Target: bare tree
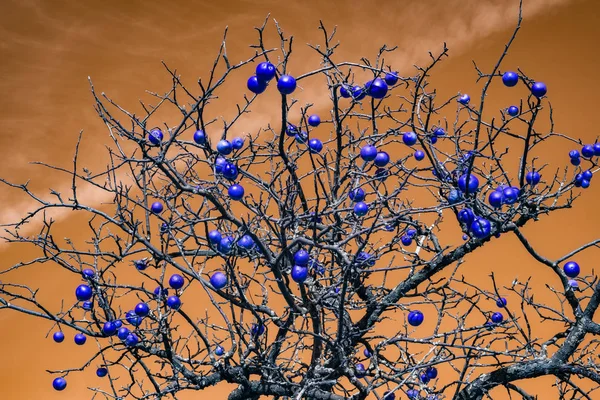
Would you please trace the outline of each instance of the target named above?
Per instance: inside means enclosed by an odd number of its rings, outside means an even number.
[[[374,61],[337,62],[335,35],[321,24],[322,44],[311,46],[323,59],[319,68],[294,78],[287,74],[293,40],[274,22],[280,48],[266,48],[265,32],[269,18],[257,29],[258,39],[249,58],[233,65],[226,51],[226,33],[208,78],[198,80],[198,87],[185,87],[177,73],[165,65],[173,86],[165,93],[153,93],[153,104],[141,103],[145,113],[136,116],[90,85],[98,114],[106,125],[113,143],[108,148],[110,165],[99,173],[80,166],[78,142],[72,169],[46,165],[65,174],[72,182],[70,194],[53,192],[55,201],[46,200],[23,184],[1,181],[33,198],[38,206],[18,221],[5,227],[4,240],[36,247],[38,254],[3,271],[4,275],[21,268],[53,263],[84,280],[58,310],[39,303],[36,288],[0,280],[0,306],[54,322],[51,333],[58,343],[71,331],[78,343],[93,339],[99,347],[84,366],[53,372],[55,390],[65,389],[66,379],[87,367],[98,366],[98,376],[108,374],[109,386],[93,390],[97,399],[167,399],[183,391],[198,391],[221,382],[237,384],[228,399],[287,398],[336,399],[394,399],[402,394],[415,399],[483,399],[504,391],[525,399],[535,398],[519,386],[521,380],[549,375],[556,378],[555,390],[562,399],[597,399],[600,376],[596,353],[600,326],[592,320],[600,302],[600,286],[592,273],[578,278],[577,253],[598,246],[598,239],[553,260],[539,253],[523,234],[522,227],[554,211],[571,207],[580,187],[589,187],[600,144],[583,146],[580,154],[571,153],[572,166],[546,164],[535,155],[539,145],[550,140],[581,146],[582,142],[555,131],[545,86],[521,72],[505,72],[501,65],[521,25],[521,5],[517,26],[492,70],[484,73],[475,65],[483,89],[474,102],[464,93],[442,100],[427,82],[433,68],[449,54],[446,45],[412,76],[396,73],[384,60],[396,48],[381,47]],[[500,285],[492,273],[488,286],[472,283],[459,272],[465,257],[501,235],[514,235],[535,260],[552,270],[563,286],[545,288],[556,297],[558,307],[537,301],[529,281]],[[233,137],[263,90],[280,90],[280,120],[244,137]],[[220,110],[218,92],[231,75],[256,65],[258,69],[233,117],[210,119],[206,110]],[[89,215],[90,238],[83,244],[55,238],[52,210],[76,210]],[[484,118],[487,93],[491,85],[526,87],[530,95],[492,120]],[[318,116],[294,97],[296,84],[321,78],[330,113]],[[111,196],[110,205],[84,204],[78,193],[86,187]],[[137,270],[139,285],[126,284],[121,278],[123,269]],[[465,234],[460,244],[441,232],[453,225]],[[164,110],[182,116],[175,126],[158,121]],[[24,225],[42,221],[37,234],[23,234]],[[368,84],[358,83],[356,73],[372,77]],[[389,333],[387,320],[396,321],[396,333]],[[532,329],[544,322],[544,331]]]

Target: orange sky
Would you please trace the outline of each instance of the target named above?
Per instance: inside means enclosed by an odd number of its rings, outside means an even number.
[[[86,133],[81,157],[88,166],[101,166],[107,161],[98,149],[107,140],[107,131],[93,109],[86,76],[92,77],[98,91],[103,91],[133,110],[145,90],[165,90],[170,82],[159,61],[164,60],[190,82],[206,74],[220,42],[224,25],[229,25],[229,52],[235,62],[252,54],[247,47],[254,26],[261,24],[268,12],[279,22],[287,33],[295,35],[297,58],[291,65],[296,75],[318,66],[304,44],[321,40],[317,23],[320,18],[329,26],[338,25],[338,39],[343,43],[338,56],[355,62],[362,56],[373,57],[382,43],[401,48],[389,60],[401,73],[426,60],[428,50],[435,51],[446,41],[451,55],[436,71],[431,81],[445,94],[474,91],[476,76],[471,60],[488,69],[494,62],[515,23],[516,2],[507,0],[429,0],[382,3],[347,1],[245,1],[196,2],[190,1],[64,1],[4,0],[0,20],[0,146],[3,161],[0,165],[0,176],[19,183],[31,178],[31,188],[47,193],[48,186],[63,191],[71,182],[27,162],[37,160],[69,167],[79,129]],[[518,38],[504,64],[518,67],[548,84],[557,130],[591,143],[597,136],[600,81],[598,77],[600,29],[600,4],[595,0],[525,0],[525,20]],[[51,389],[51,376],[44,370],[72,367],[86,357],[68,339],[60,347],[44,337],[48,326],[34,319],[0,311],[0,399],[73,399],[92,398],[86,387],[106,384],[88,373],[69,381],[68,391],[58,394]],[[598,238],[600,218],[595,210],[600,190],[594,183],[575,204],[574,210],[559,212],[527,227],[524,231],[545,256],[554,259],[585,242]],[[488,243],[485,248],[469,256],[463,272],[476,282],[494,272],[504,286],[516,278],[535,276],[539,283],[558,284],[556,278],[545,275],[545,269],[528,256],[512,235]],[[49,268],[29,268],[18,277],[24,282],[43,285],[42,296],[71,297],[72,282],[65,282]],[[29,209],[32,205],[15,191],[1,187],[0,196],[3,205],[0,222],[8,222]],[[22,247],[0,244],[0,266],[3,270],[24,256]],[[249,133],[272,118],[268,103],[258,104]],[[81,221],[67,214],[61,216],[65,233],[76,238],[82,234]],[[558,166],[568,162],[565,148],[549,148],[546,160]],[[591,274],[596,249],[579,255],[579,264]],[[548,380],[528,386],[539,395],[546,393]],[[224,388],[216,387],[208,391],[216,398],[226,398]],[[494,104],[506,102],[501,92],[492,90]],[[236,94],[234,85],[226,87],[230,94]],[[307,87],[304,96],[311,96],[311,87]],[[85,200],[98,201],[91,193]]]

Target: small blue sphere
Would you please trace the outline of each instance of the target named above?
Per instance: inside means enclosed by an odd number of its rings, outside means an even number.
[[[260,79],[256,76],[252,76],[248,79],[247,84],[247,88],[252,92],[255,94],[260,94],[264,92],[266,90],[267,86],[267,82],[264,81]]]
[[[108,321],[103,324],[102,332],[107,336],[112,336],[116,333],[118,328],[117,327],[113,322],[109,321]]]
[[[351,97],[351,90],[353,89],[348,90],[348,89],[345,85],[341,85],[343,86],[340,86],[340,96],[343,98],[347,98]]]
[[[196,144],[203,145],[206,143],[206,135],[203,130],[196,130],[193,136],[193,139]]]
[[[224,348],[219,345],[218,345],[215,350],[215,355],[220,356],[221,356],[225,353]]]
[[[294,255],[294,262],[296,265],[303,266],[307,266],[310,260],[310,257],[309,252],[303,249],[299,249]]]
[[[471,224],[470,229],[475,237],[480,239],[485,238],[489,236],[491,231],[491,223],[487,219],[481,218],[476,218]]]
[[[532,186],[537,185],[540,181],[541,177],[539,173],[536,171],[531,171],[526,174],[526,182]]]
[[[67,383],[65,379],[61,377],[59,377],[54,379],[52,384],[54,389],[57,391],[61,391],[65,389],[67,385]]]
[[[518,115],[519,113],[519,108],[516,106],[510,106],[507,110],[507,112],[510,116],[514,117]]]
[[[238,240],[237,245],[242,248],[247,250],[251,250],[255,245],[254,241],[251,236],[247,234],[243,236]]]
[[[162,203],[160,202],[153,202],[151,206],[151,212],[155,214],[159,214],[163,211],[164,207]]]
[[[92,288],[88,285],[82,284],[77,287],[75,292],[76,296],[76,298],[80,301],[84,301],[89,300],[92,298],[93,294]]]
[[[408,246],[412,244],[412,237],[411,237],[408,235],[404,235],[401,237],[401,241],[404,246]]]
[[[518,83],[519,77],[517,73],[510,71],[503,73],[502,80],[505,86],[509,87],[513,87]]]
[[[387,165],[390,161],[390,157],[388,153],[384,151],[379,151],[376,156],[374,160],[374,164],[379,167],[383,167]]]
[[[438,373],[437,369],[434,367],[428,367],[425,372],[430,379],[434,379],[437,377]]]
[[[364,200],[366,196],[365,191],[361,188],[357,188],[352,190],[349,192],[349,198],[354,202],[360,202]]]
[[[320,117],[318,115],[314,114],[308,118],[308,124],[313,127],[317,127],[320,125],[321,121]]]
[[[84,301],[81,306],[82,306],[83,309],[89,311],[93,308],[93,303],[90,301]]]
[[[497,324],[502,322],[504,318],[502,313],[498,312],[494,312],[491,317],[492,322]]]
[[[95,272],[91,269],[87,268],[89,269],[84,269],[82,272],[83,277],[86,278],[90,278],[88,279],[94,278],[95,274]]]
[[[140,317],[144,317],[148,315],[150,311],[150,310],[149,306],[145,303],[142,302],[137,304],[134,310],[135,314]]]
[[[458,217],[459,221],[468,225],[472,223],[473,222],[475,218],[474,214],[472,210],[468,208],[465,208],[458,212]]]
[[[238,150],[242,149],[244,145],[244,139],[240,137],[236,137],[232,139],[231,144],[233,148],[233,149]]]
[[[499,208],[503,206],[502,205],[504,201],[504,194],[498,191],[494,191],[490,193],[488,200],[490,205],[495,208]]]
[[[364,216],[367,214],[369,207],[366,203],[361,201],[362,202],[357,202],[354,207],[354,214],[360,217]]]
[[[125,340],[130,333],[130,330],[126,327],[122,327],[118,329],[117,333],[117,337],[122,340]]]
[[[276,69],[274,65],[272,63],[268,62],[262,62],[257,65],[256,70],[256,77],[260,80],[264,82],[267,82],[274,78],[276,74]]]
[[[444,136],[446,133],[444,129],[440,127],[434,131],[434,134],[438,137]]]
[[[211,243],[216,244],[217,244],[221,241],[222,237],[221,233],[217,230],[211,230],[208,235],[208,239]]]
[[[404,132],[402,137],[403,143],[409,146],[410,146],[414,145],[417,141],[417,135],[415,132],[409,131],[408,132]]]
[[[181,306],[182,303],[181,302],[180,298],[177,296],[173,295],[168,297],[166,303],[169,308],[174,310],[178,310]]]
[[[375,146],[369,144],[362,147],[360,151],[360,155],[363,160],[368,162],[376,159],[378,152]]]
[[[227,277],[223,272],[217,271],[211,276],[210,281],[211,284],[215,289],[220,290],[224,288],[227,284],[228,280],[227,281]]]
[[[417,150],[414,154],[414,158],[418,161],[422,161],[425,157],[425,153],[421,150]]]
[[[108,369],[104,367],[99,367],[96,371],[96,375],[99,377],[105,377],[108,373]]]
[[[387,85],[392,86],[396,84],[398,82],[399,78],[398,73],[396,72],[387,72],[384,79],[387,84]]]
[[[566,275],[571,278],[574,278],[578,276],[580,272],[580,268],[578,264],[574,261],[569,261],[564,265],[563,269],[565,274]]]
[[[544,96],[547,92],[547,88],[545,84],[542,82],[535,82],[532,86],[531,88],[531,92],[535,97],[540,98]]]
[[[162,141],[164,136],[161,130],[157,128],[155,128],[150,131],[148,135],[148,140],[151,144],[155,145],[159,145]]]
[[[229,187],[228,191],[229,197],[233,200],[238,201],[242,199],[244,195],[244,188],[240,185],[238,184],[234,184]]]
[[[183,287],[185,283],[184,277],[178,274],[174,274],[169,278],[169,283],[170,287],[177,290]]]
[[[504,199],[504,203],[509,204],[514,204],[518,199],[520,192],[518,188],[514,187],[506,187],[508,188],[504,188],[503,193]]]
[[[593,145],[585,145],[582,147],[581,154],[582,156],[586,158],[590,158],[594,156],[594,149]]]
[[[500,298],[496,300],[496,303],[497,307],[502,308],[506,307],[507,303],[507,299],[505,298]]]
[[[130,333],[124,341],[125,344],[130,347],[136,346],[139,342],[139,339],[137,335],[133,333]]]
[[[384,80],[380,78],[375,78],[369,86],[368,90],[368,94],[372,97],[376,99],[381,99],[385,97],[387,93],[388,89],[388,85],[387,84]]]
[[[82,345],[86,343],[87,338],[84,334],[78,333],[74,336],[74,342],[78,345]]]
[[[308,268],[304,266],[296,265],[295,264],[292,268],[291,272],[291,276],[294,281],[298,283],[303,283],[308,277]]]
[[[463,95],[459,97],[458,102],[463,105],[467,105],[470,101],[470,96],[467,94],[463,94]]]
[[[57,343],[62,343],[64,340],[65,336],[63,332],[62,331],[58,331],[53,334],[53,340]]]
[[[413,310],[415,311],[410,311],[407,318],[408,323],[412,326],[420,326],[424,320],[424,316],[422,312],[418,310]]]
[[[232,237],[228,236],[222,238],[217,246],[218,251],[219,251],[225,254],[228,254],[231,250],[234,240]]]
[[[468,180],[468,189],[469,193],[473,193],[476,192],[479,186],[479,182],[477,177],[475,175],[471,174]],[[463,192],[467,192],[467,177],[466,175],[462,175],[458,180],[458,185],[459,189]]]
[[[233,151],[233,147],[231,143],[228,140],[225,139],[221,140],[217,143],[217,150],[220,154],[224,155],[228,155],[229,154]]]
[[[352,88],[352,95],[355,100],[359,101],[365,98],[367,93],[366,92],[362,87],[357,85]]]
[[[295,78],[289,75],[282,75],[279,79],[277,83],[277,87],[280,93],[284,95],[289,95],[289,94],[293,93],[297,86]]]
[[[323,148],[323,144],[320,139],[313,138],[309,140],[308,145],[311,152],[316,153],[320,153]]]

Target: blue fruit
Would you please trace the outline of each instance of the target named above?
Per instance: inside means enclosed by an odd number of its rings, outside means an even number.
[[[151,144],[155,145],[159,145],[162,141],[164,136],[161,130],[157,128],[155,128],[150,131],[148,135],[148,140]]]
[[[311,126],[316,127],[320,125],[321,121],[320,117],[318,115],[314,114],[308,118],[308,124]]]
[[[539,173],[536,171],[531,171],[526,174],[526,182],[532,186],[537,185],[540,181],[541,177]]]
[[[360,202],[364,200],[366,195],[364,190],[360,188],[356,188],[356,189],[350,191],[349,193],[349,197],[352,201],[356,202]]]
[[[582,156],[586,158],[590,158],[594,156],[594,147],[591,145],[585,145],[582,147],[581,154]]]
[[[225,352],[223,348],[224,347],[222,347],[218,345],[215,349],[215,355],[220,356],[222,356]]]
[[[222,155],[228,155],[233,151],[233,147],[231,143],[228,140],[224,139],[218,142],[216,147],[218,152]]]
[[[563,269],[565,274],[566,275],[571,278],[574,278],[578,276],[580,272],[580,268],[578,264],[574,261],[569,261],[564,265]]]
[[[231,144],[233,148],[233,149],[238,150],[242,149],[244,145],[244,139],[240,137],[236,137],[232,139]]]
[[[366,96],[366,91],[360,86],[354,86],[352,89],[352,95],[354,99],[358,101],[364,99]]]
[[[150,311],[150,310],[149,306],[145,303],[142,302],[137,304],[134,310],[135,314],[140,317],[144,317],[148,315]]]
[[[403,235],[401,238],[401,241],[404,246],[408,246],[412,244],[412,239],[411,237],[407,235]]]
[[[251,236],[249,235],[244,235],[238,240],[237,245],[242,248],[248,250],[252,249],[253,248],[255,244]]]
[[[308,135],[306,132],[302,131],[295,135],[295,141],[301,144],[305,144],[306,143],[308,139]]]
[[[93,305],[94,304],[90,301],[84,301],[81,306],[82,306],[83,309],[88,311],[92,309]]]
[[[182,303],[181,302],[180,298],[177,296],[173,295],[168,297],[166,303],[168,307],[174,310],[178,310],[181,306]]]
[[[384,98],[387,93],[388,89],[388,85],[387,84],[384,80],[380,78],[375,78],[372,82],[369,87],[369,95],[376,99],[380,99]]]
[[[507,113],[511,116],[513,117],[518,115],[519,113],[519,108],[516,106],[511,106],[507,109]]]
[[[65,379],[61,377],[60,377],[53,379],[53,388],[57,391],[61,391],[65,389],[67,385],[67,383]]]
[[[102,330],[105,335],[110,336],[114,335],[117,331],[118,327],[112,322],[108,321],[104,323]]]
[[[481,239],[489,236],[491,231],[491,223],[487,219],[481,218],[476,218],[471,224],[470,229],[474,236]]]
[[[79,333],[74,336],[74,342],[78,345],[82,345],[86,343],[87,337],[83,334]]]
[[[126,313],[126,321],[130,324],[137,327],[138,326],[142,323],[143,318],[139,316],[132,310],[131,310]]]
[[[117,333],[117,337],[122,340],[125,340],[130,333],[130,330],[126,327],[122,327],[118,329]]]
[[[362,202],[357,202],[354,207],[354,212],[357,216],[361,217],[367,214],[369,207],[366,203],[361,201]]]
[[[508,187],[503,190],[504,199],[504,203],[509,204],[513,204],[518,200],[519,194],[519,189],[514,187]]]
[[[506,307],[507,303],[507,299],[505,298],[499,298],[498,300],[497,298],[496,304],[499,308],[503,308]]]
[[[474,214],[472,210],[468,208],[466,208],[459,211],[458,216],[459,221],[468,225],[472,223],[473,222],[475,218]]]
[[[241,185],[237,184],[236,184],[229,186],[228,193],[229,195],[232,200],[238,201],[242,199],[244,195],[244,189]]]
[[[289,123],[288,123],[286,131],[286,134],[289,136],[294,136],[300,132],[297,126],[293,124]]]
[[[437,377],[438,373],[437,369],[434,367],[428,367],[426,370],[426,372],[427,376],[431,379],[435,379]]]
[[[59,331],[58,331],[53,334],[53,340],[57,343],[62,343],[64,340],[65,336],[63,332]]]
[[[224,157],[220,156],[218,156],[215,161],[215,173],[219,174],[222,173],[223,167],[228,163],[226,159]]]
[[[229,237],[223,237],[219,243],[217,247],[217,249],[221,252],[227,255],[230,251],[234,240],[233,238],[228,236]]]
[[[227,162],[224,165],[221,172],[224,177],[229,180],[232,181],[236,180],[239,174],[237,166],[235,164]]]
[[[384,168],[379,168],[375,171],[374,178],[383,182],[384,181],[389,177],[390,173],[388,169]]]
[[[211,243],[216,244],[217,244],[221,241],[222,237],[221,233],[217,230],[211,230],[208,235],[208,239]]]
[[[384,151],[379,151],[376,156],[374,160],[374,164],[379,167],[383,167],[387,165],[390,161],[390,157],[388,153]]]
[[[495,208],[499,208],[502,206],[504,199],[504,194],[498,191],[494,191],[490,193],[488,200],[491,206]]]
[[[389,72],[385,75],[384,79],[387,84],[388,85],[392,86],[396,84],[398,82],[399,78],[398,73],[396,72]]]
[[[223,272],[217,271],[211,276],[210,281],[211,284],[215,289],[220,290],[224,288],[227,284],[228,280],[227,281],[227,277]]]
[[[174,289],[179,289],[183,287],[185,283],[185,279],[180,275],[178,274],[174,274],[170,277],[169,281],[169,285]]]
[[[413,310],[415,311],[410,311],[408,315],[407,320],[409,324],[416,327],[417,326],[421,325],[424,320],[424,316],[422,312],[417,310]]]
[[[308,268],[304,266],[297,265],[293,265],[291,272],[291,275],[293,280],[298,283],[302,283],[307,279],[308,275]]]
[[[206,136],[203,130],[198,130],[194,132],[193,138],[194,142],[200,145],[204,145],[206,142]]]
[[[277,87],[280,93],[286,95],[293,93],[297,86],[295,78],[289,75],[282,75],[279,79],[277,83]]]
[[[82,272],[83,277],[86,278],[90,279],[94,277],[95,276],[95,272],[91,269],[84,269]]]
[[[371,145],[365,145],[365,146],[361,148],[360,153],[361,158],[365,161],[372,161],[376,159],[378,152],[375,146]]]
[[[479,186],[479,182],[477,177],[475,175],[471,174],[468,180],[468,193],[472,193],[476,192]],[[466,175],[462,175],[458,180],[458,185],[459,189],[463,192],[467,192],[467,177]]]
[[[247,84],[247,88],[252,92],[256,94],[260,94],[264,92],[266,90],[267,86],[267,82],[260,79],[256,76],[252,76],[248,79]]]
[[[341,87],[340,85],[340,96],[344,98],[348,98],[351,97],[351,93],[346,86],[342,85]]]
[[[272,63],[268,62],[262,62],[257,65],[256,70],[256,77],[260,80],[264,82],[267,82],[274,78],[276,74],[276,69],[274,65]]]
[[[531,90],[531,92],[535,97],[540,98],[544,96],[547,92],[547,88],[545,84],[542,82],[536,82],[532,85]]]
[[[416,133],[411,131],[409,131],[403,133],[402,139],[405,145],[411,146],[414,145],[417,141],[418,138],[417,137]]]
[[[162,203],[160,202],[153,202],[151,206],[151,212],[155,214],[159,214],[163,211],[164,207]]]
[[[133,333],[130,333],[124,341],[125,344],[130,347],[136,346],[139,342],[139,339],[137,335]]]
[[[444,136],[446,133],[444,129],[440,127],[441,128],[437,128],[434,132],[435,135],[439,137]]]
[[[309,252],[303,249],[299,249],[294,255],[294,263],[297,265],[303,266],[307,266],[310,260],[310,257]]]
[[[502,80],[505,86],[509,87],[513,87],[518,83],[519,77],[517,73],[510,71],[503,73]]]
[[[251,329],[252,336],[258,336],[262,335],[265,331],[265,326],[262,324],[257,324],[253,323]]]
[[[448,195],[448,200],[449,204],[454,204],[460,201],[462,197],[461,193],[457,190],[454,189],[450,191]]]
[[[319,139],[313,138],[309,140],[308,145],[311,152],[316,153],[320,153],[320,152],[323,148],[323,144]]]
[[[491,318],[492,322],[497,324],[502,322],[504,318],[502,313],[498,312],[496,312],[492,314]]]
[[[459,97],[458,102],[463,105],[467,105],[470,101],[470,96],[467,94],[463,94],[463,95]]]
[[[88,285],[82,284],[77,287],[75,292],[76,296],[76,298],[80,301],[84,301],[89,300],[92,298],[93,294],[92,288]]]
[[[426,154],[422,151],[421,150],[417,150],[414,154],[415,159],[418,161],[420,161],[424,159],[425,155]]]

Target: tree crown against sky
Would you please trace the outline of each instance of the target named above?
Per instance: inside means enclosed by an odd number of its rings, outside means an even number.
[[[96,108],[110,133],[109,166],[98,173],[84,168],[76,150],[72,169],[48,166],[72,177],[71,193],[54,193],[55,201],[43,200],[24,185],[2,181],[36,200],[38,207],[6,230],[5,240],[37,247],[37,255],[9,268],[5,276],[23,267],[50,264],[83,280],[56,310],[37,301],[35,288],[3,279],[0,283],[0,306],[54,322],[51,333],[57,343],[72,335],[76,344],[98,343],[85,366],[109,381],[94,391],[108,399],[176,398],[178,392],[200,390],[224,381],[235,385],[229,399],[252,399],[260,397],[331,399],[353,398],[480,399],[495,389],[532,399],[517,381],[552,374],[560,397],[592,399],[599,382],[595,337],[600,331],[593,318],[600,301],[600,289],[590,268],[576,263],[578,253],[596,247],[596,240],[553,260],[536,251],[521,228],[554,211],[570,208],[580,189],[589,187],[600,150],[600,144],[582,144],[554,130],[545,84],[528,77],[525,72],[505,69],[502,63],[522,23],[520,14],[517,27],[493,68],[486,72],[475,66],[482,89],[475,97],[462,93],[442,100],[427,81],[435,67],[449,54],[446,45],[415,71],[396,71],[384,61],[396,49],[382,46],[374,60],[337,61],[335,33],[321,26],[322,43],[312,47],[323,60],[316,69],[293,76],[288,68],[294,42],[274,23],[280,47],[268,48],[265,34],[268,20],[257,29],[258,39],[249,58],[233,64],[223,41],[210,73],[193,88],[165,65],[173,84],[166,93],[153,93],[153,104],[142,104],[144,114],[134,114],[91,86]],[[528,282],[498,283],[493,274],[487,287],[473,283],[459,271],[468,255],[503,235],[514,235],[535,260],[555,273],[559,286],[546,288],[557,296],[557,306],[538,302]],[[82,243],[53,236],[52,211],[67,208],[89,216],[89,239]],[[255,69],[232,118],[212,118],[209,114],[231,100],[218,94],[229,77]],[[278,92],[278,119],[247,133],[242,123],[252,117],[252,106],[270,92]],[[486,94],[494,84],[516,92],[514,105],[487,119]],[[549,141],[562,141],[572,146],[571,165],[548,163],[537,150]],[[328,111],[298,100],[304,82],[317,81]],[[83,186],[112,195],[112,205],[84,204],[77,195]],[[67,379],[75,378],[80,366],[55,372],[54,389],[66,391]],[[33,235],[21,234],[24,225],[42,220],[41,228]],[[553,327],[542,334],[531,329],[532,318]],[[164,116],[179,115],[176,123],[165,123]],[[447,232],[460,232],[458,240]]]

